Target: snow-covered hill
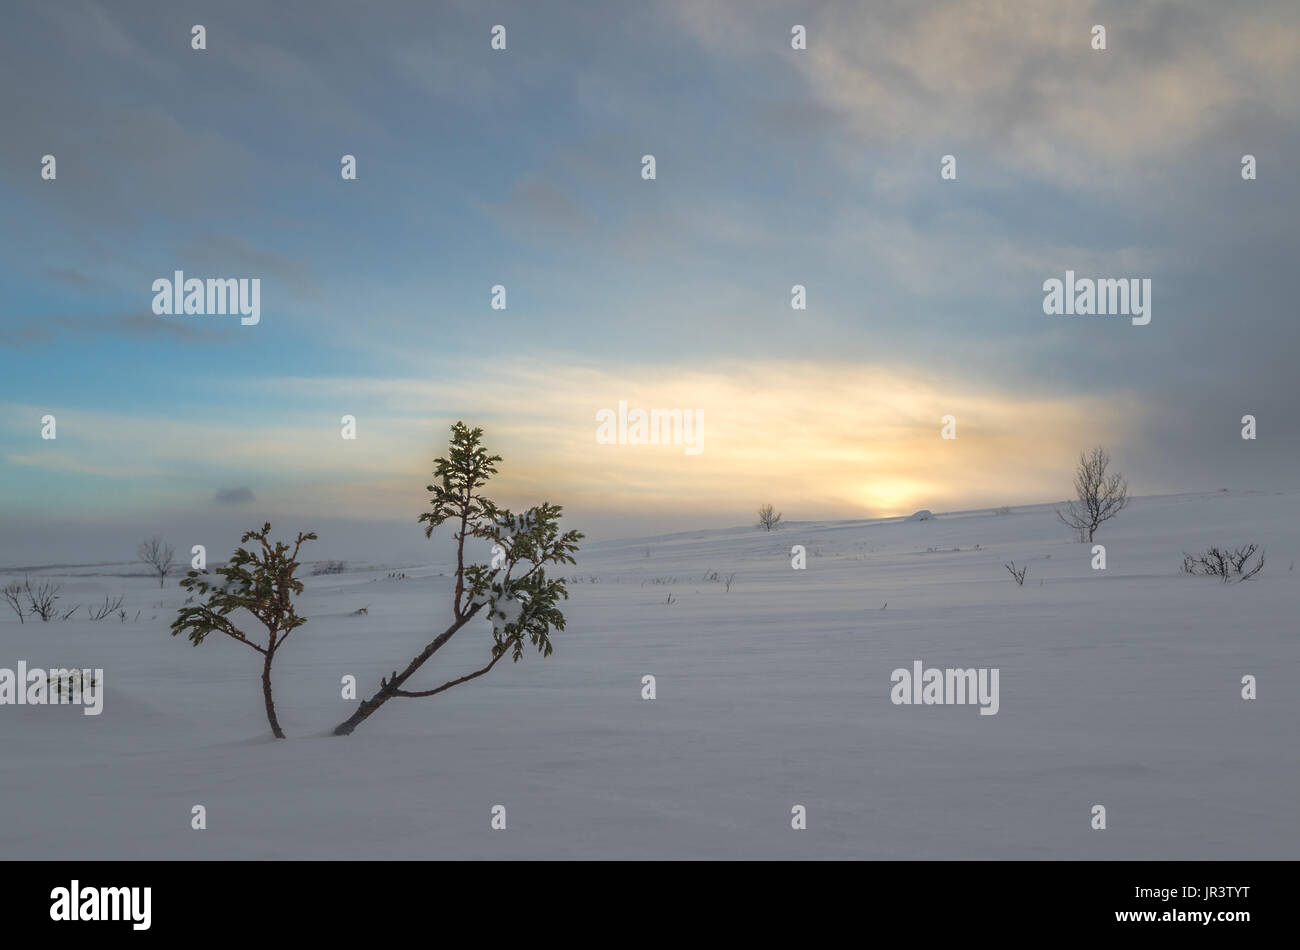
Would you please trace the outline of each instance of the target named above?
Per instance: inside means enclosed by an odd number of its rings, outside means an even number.
[[[364,696],[444,627],[451,584],[443,565],[309,577],[300,611],[310,618],[276,658],[276,701],[289,741],[271,741],[261,708],[258,655],[227,639],[192,647],[166,629],[184,592],[102,567],[43,571],[63,584],[61,607],[125,592],[128,618],[25,624],[0,616],[0,666],[102,666],[107,692],[98,718],[69,707],[0,706],[0,853],[12,858],[289,857],[1300,858],[1300,619],[1300,492],[1281,494],[1217,493],[1139,499],[1098,533],[1108,569],[1093,571],[1091,546],[1074,543],[1048,506],[907,520],[782,525],[776,532],[739,528],[588,545],[572,569],[567,630],[555,633],[553,658],[532,655],[432,699],[394,700],[347,739],[325,734],[356,705],[340,697],[340,678],[354,673]],[[890,700],[892,670],[924,666],[1000,669],[999,712],[983,717],[975,705],[897,706]],[[1253,541],[1268,551],[1258,578],[1235,586],[1179,573],[1183,553]],[[482,664],[489,654],[487,623],[463,631],[421,674],[430,687]],[[791,806],[807,807],[807,831],[791,830]],[[491,830],[491,808],[506,805],[507,830]],[[206,806],[207,830],[190,829],[193,805]],[[1258,699],[1241,698],[1244,675],[1258,676]],[[1107,830],[1089,827],[1095,804],[1106,806]],[[1023,588],[1002,566],[1029,565]],[[656,677],[656,699],[642,700],[644,675]],[[793,546],[806,549],[806,569],[792,568]]]

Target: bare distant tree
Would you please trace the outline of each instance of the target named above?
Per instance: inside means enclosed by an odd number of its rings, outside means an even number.
[[[1121,473],[1106,474],[1111,461],[1107,451],[1100,446],[1080,455],[1074,481],[1077,498],[1068,502],[1065,509],[1057,509],[1058,518],[1065,524],[1076,531],[1080,540],[1093,541],[1096,530],[1103,522],[1112,518],[1128,505],[1127,483]]]
[[[23,593],[23,585],[15,580],[4,587],[0,592],[0,596],[16,613],[21,623],[25,623],[24,617],[25,613],[21,598]]]
[[[775,512],[772,504],[765,504],[758,509],[758,526],[763,527],[766,531],[770,531],[778,525],[782,517],[781,513]]]
[[[157,535],[140,543],[137,554],[138,558],[150,566],[152,570],[158,574],[160,588],[164,586],[165,578],[173,566],[174,550],[171,545],[167,544]]]

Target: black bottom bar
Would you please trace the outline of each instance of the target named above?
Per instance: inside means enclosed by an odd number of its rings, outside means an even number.
[[[410,940],[477,931],[496,940],[515,930],[536,940],[576,929],[616,942],[676,939],[702,929],[770,936],[770,927],[790,926],[802,931],[849,928],[860,936],[900,935],[918,944],[940,937],[982,937],[1062,933],[1187,938],[1200,935],[1223,940],[1285,926],[1296,868],[1295,862],[860,862],[849,863],[507,862],[45,862],[8,865],[10,882],[0,898],[8,935],[40,931],[87,935],[239,937],[273,934],[291,936],[295,943],[310,937]],[[111,916],[117,920],[72,919]]]

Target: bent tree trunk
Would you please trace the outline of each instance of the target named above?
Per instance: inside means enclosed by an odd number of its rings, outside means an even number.
[[[273,658],[273,652],[268,652],[265,658],[262,676],[262,683],[266,713],[274,737],[278,739],[285,738],[278,721],[272,695],[271,678],[271,669]]]
[[[402,685],[439,649],[483,607],[483,602],[474,606],[421,651],[400,674],[396,674],[390,679],[384,680],[379,690],[368,699],[361,702],[353,715],[333,729],[333,735],[340,736],[350,735],[356,727],[401,690]]]

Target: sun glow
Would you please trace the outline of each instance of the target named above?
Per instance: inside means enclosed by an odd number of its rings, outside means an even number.
[[[536,503],[540,494],[575,511],[656,517],[668,513],[716,524],[748,519],[759,504],[771,502],[790,520],[894,516],[925,508],[937,511],[1059,496],[1079,448],[1104,432],[1113,442],[1142,421],[1124,392],[1084,398],[997,390],[937,374],[871,366],[752,363],[715,365],[707,370],[552,366],[544,373],[531,363],[464,370],[473,378],[493,377],[492,387],[466,385],[465,379],[285,378],[263,382],[267,398],[314,408],[347,390],[354,413],[366,420],[366,453],[339,452],[337,431],[285,415],[272,427],[252,417],[179,425],[162,418],[105,416],[79,432],[78,456],[95,458],[100,473],[131,472],[134,488],[149,493],[150,503],[179,489],[166,473],[201,466],[216,481],[254,482],[267,509],[306,513],[347,508],[353,515],[403,517],[422,508],[431,459],[444,448],[448,424],[458,419],[483,427],[490,451],[503,456],[494,496],[502,504]],[[599,440],[600,414],[616,413],[621,403],[656,411],[698,414],[689,445]],[[10,456],[8,462],[48,476],[59,458]],[[942,417],[955,415],[957,439],[941,438]],[[138,458],[148,458],[157,475],[138,471]],[[7,416],[25,419],[40,407],[26,407]]]
[[[871,482],[861,492],[862,504],[868,509],[882,517],[910,514],[924,495],[924,488],[919,482],[904,480]]]

